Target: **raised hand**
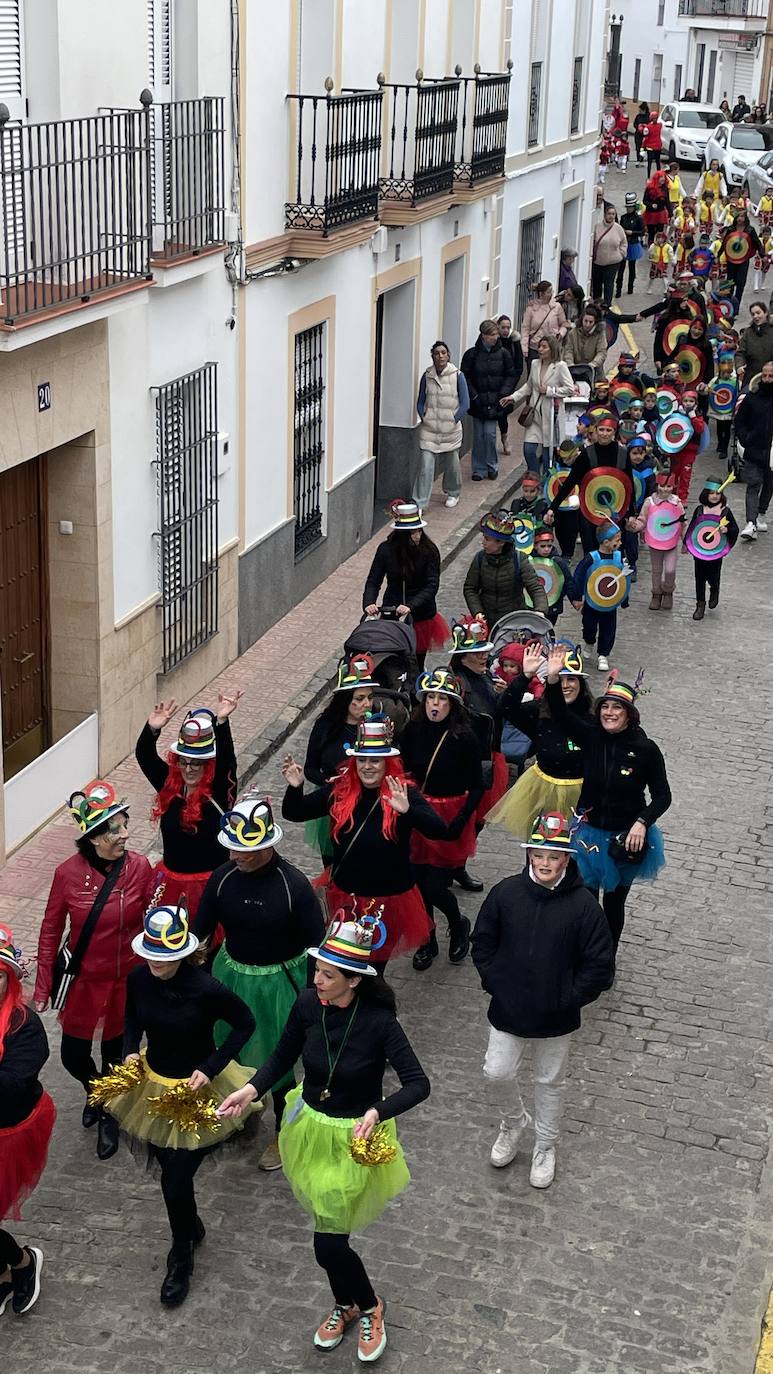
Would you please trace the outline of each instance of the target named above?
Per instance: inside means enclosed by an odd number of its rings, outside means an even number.
[[[409,803],[407,782],[398,778],[387,776],[386,780],[389,792],[388,801],[393,810],[399,814],[406,814],[409,809]]]
[[[232,713],[236,708],[243,694],[242,689],[237,689],[230,694],[218,693],[217,714],[217,719],[218,723],[223,723]]]
[[[533,677],[537,672],[543,660],[543,652],[541,646],[531,643],[526,646],[523,658],[523,673],[528,678]]]
[[[292,755],[287,755],[282,764],[281,770],[284,778],[287,785],[293,787],[302,787],[304,778],[302,767],[297,762]]]
[[[153,731],[160,731],[167,725],[177,709],[177,704],[175,698],[170,700],[157,702],[154,708],[149,715],[147,723]]]
[[[559,646],[555,646],[549,651],[547,663],[548,667],[547,678],[548,683],[557,683],[560,670],[563,666],[566,649]]]

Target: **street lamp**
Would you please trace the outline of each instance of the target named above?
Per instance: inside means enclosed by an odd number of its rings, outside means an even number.
[[[621,32],[624,19],[623,15],[618,16],[613,13],[610,22],[610,38],[607,56],[607,71],[605,83],[605,96],[619,98],[621,93],[621,70],[622,66],[621,39]]]

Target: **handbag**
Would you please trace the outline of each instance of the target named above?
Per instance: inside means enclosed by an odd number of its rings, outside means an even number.
[[[532,422],[535,410],[534,405],[526,404],[517,417],[517,423],[524,427],[528,427]]]
[[[64,1008],[73,983],[78,975],[97,921],[111,893],[124,866],[126,855],[124,854],[108,875],[96,896],[82,928],[74,949],[70,948],[69,932],[58,952],[54,966],[52,982],[51,1005],[54,1010],[60,1011]]]
[[[635,866],[639,866],[643,862],[649,848],[649,842],[645,840],[643,847],[638,851],[631,851],[626,848],[625,843],[628,831],[613,835],[608,844],[608,853],[610,858],[616,862]]]

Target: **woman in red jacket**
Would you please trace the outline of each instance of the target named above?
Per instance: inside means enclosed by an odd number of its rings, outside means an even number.
[[[663,126],[657,113],[653,112],[647,123],[643,128],[643,146],[647,153],[647,175],[649,179],[653,166],[660,172],[661,167],[662,135]]]
[[[44,1012],[51,996],[55,962],[69,917],[68,945],[72,953],[103,884],[111,884],[59,1018],[62,1027],[61,1058],[66,1071],[81,1084],[86,1094],[97,1070],[92,1054],[92,1042],[100,1031],[102,1074],[121,1061],[127,972],[137,963],[131,947],[132,938],[142,929],[144,912],[152,897],[152,870],[146,857],[127,850],[128,801],[118,799],[109,783],[95,780],[69,798],[69,808],[81,831],[77,853],[56,868],[39,938],[34,1003],[38,1012]],[[86,1128],[98,1124],[97,1156],[101,1159],[110,1158],[118,1148],[118,1128],[114,1120],[86,1102],[81,1121]]]

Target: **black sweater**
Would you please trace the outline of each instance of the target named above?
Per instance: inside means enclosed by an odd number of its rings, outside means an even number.
[[[524,733],[534,742],[536,749],[536,762],[542,771],[551,777],[561,779],[577,779],[583,776],[583,753],[582,744],[570,738],[562,725],[543,713],[540,701],[522,702],[523,694],[531,689],[530,680],[520,673],[508,687],[503,699],[503,713],[506,720]],[[590,720],[590,713],[582,712]]]
[[[241,872],[232,860],[214,871],[205,889],[192,927],[200,939],[210,939],[218,922],[224,927],[226,951],[236,962],[262,966],[284,963],[295,958],[311,945],[317,945],[325,932],[320,903],[308,879],[295,867],[275,854],[267,866],[250,873]]]
[[[558,723],[582,743],[584,760],[583,784],[578,806],[588,811],[587,820],[590,825],[611,832],[627,832],[637,820],[650,827],[668,808],[672,799],[663,756],[658,746],[648,738],[641,726],[633,725],[618,733],[607,732],[594,716],[584,717],[565,704],[559,683],[548,683],[546,693],[551,712]],[[650,792],[650,803],[646,801],[646,789]]]
[[[197,1068],[211,1080],[232,1060],[236,1058],[255,1030],[255,1017],[242,1000],[201,969],[184,961],[173,977],[166,981],[155,977],[146,964],[134,969],[128,976],[123,1050],[124,1056],[138,1053],[143,1035],[147,1037],[147,1063],[154,1072],[168,1078],[188,1078]],[[220,1049],[215,1048],[212,1029],[220,1019],[233,1027]]]
[[[376,1107],[382,1120],[395,1117],[426,1099],[430,1092],[430,1083],[395,1015],[385,1008],[375,1006],[363,1000],[345,1008],[323,1007],[315,991],[308,989],[299,995],[275,1050],[251,1081],[260,1098],[275,1083],[288,1075],[300,1056],[303,1062],[303,1099],[316,1110],[331,1117],[361,1117],[370,1107]],[[335,1059],[356,1004],[357,1008],[355,1021],[332,1077],[329,1099],[320,1102],[320,1094],[327,1084],[330,1071],[323,1030],[324,1015],[331,1060]],[[383,1075],[388,1062],[400,1080],[401,1088],[383,1100]]]
[[[600,467],[616,468],[629,476],[633,487],[630,459],[625,449],[615,443],[607,445],[590,444],[579,454],[572,464],[568,474],[564,480],[548,508],[555,513],[566,498],[593,469]],[[623,517],[629,514],[628,510],[622,513]]]
[[[304,767],[304,774],[307,780],[316,786],[320,786],[334,776],[345,757],[344,744],[354,744],[357,726],[343,723],[335,727],[321,715],[313,724],[308,743]]]
[[[472,937],[472,956],[484,990],[492,997],[487,1018],[496,1029],[524,1038],[547,1038],[571,1033],[581,1025],[581,1009],[613,984],[614,956],[607,920],[597,900],[584,888],[572,859],[559,886],[550,890],[533,881],[527,868],[519,875],[504,879],[493,888],[481,907]]]
[[[14,1014],[13,1025],[6,1034],[4,1052],[0,1062],[0,1130],[16,1126],[29,1116],[44,1091],[38,1076],[49,1055],[47,1036],[41,1020],[33,1009],[27,1007],[22,1021],[18,1012]]]
[[[378,795],[375,789],[362,789],[353,814],[353,824],[337,839],[331,838],[332,861],[331,881],[342,890],[360,896],[386,896],[407,892],[413,887],[415,880],[410,858],[410,836],[414,828],[429,838],[443,840],[455,838],[460,833],[467,818],[466,806],[453,823],[448,826],[412,785],[408,792],[410,806],[406,815],[398,814],[394,841],[386,839],[382,832],[382,807],[373,805]],[[282,815],[286,820],[303,821],[329,815],[332,786],[327,784],[306,796],[301,787],[287,787],[282,804]]]
[[[408,605],[414,622],[433,618],[437,612],[436,595],[439,587],[440,573],[439,553],[435,547],[413,549],[408,573],[404,572],[400,565],[398,547],[391,537],[378,545],[367,579],[363,596],[363,609],[372,604],[377,604],[382,583],[387,580],[382,604],[389,606]],[[409,536],[403,532],[397,537],[407,540]]]
[[[228,719],[216,726],[217,751],[212,789],[215,805],[210,801],[204,802],[201,819],[193,831],[183,830],[180,820],[184,799],[175,797],[160,820],[164,862],[171,871],[184,874],[212,871],[222,863],[222,848],[217,841],[222,811],[230,807],[235,799],[237,778],[236,758]],[[135,756],[142,771],[156,792],[161,792],[167,778],[170,766],[158,755],[156,744],[160,731],[153,731],[146,722],[135,746]]]
[[[401,750],[404,766],[425,795],[438,798],[458,796],[466,792],[476,794],[476,804],[483,792],[480,747],[470,728],[465,725],[455,733],[448,733],[448,721],[433,722],[425,718],[409,723],[401,739]]]

